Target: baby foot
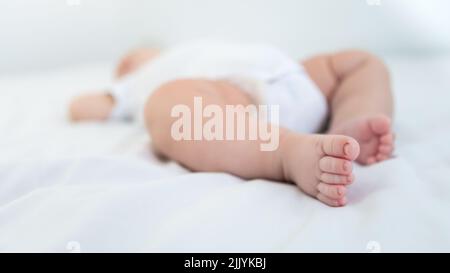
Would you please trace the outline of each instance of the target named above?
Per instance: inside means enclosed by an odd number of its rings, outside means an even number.
[[[391,119],[383,115],[363,117],[348,121],[331,130],[331,134],[341,134],[353,137],[357,140],[360,145],[361,151],[360,156],[355,160],[359,163],[365,165],[369,165],[389,159],[394,149],[394,134],[391,128]]]
[[[292,134],[286,138],[281,147],[283,167],[284,173],[286,180],[295,182],[301,190],[330,206],[337,207],[346,205],[347,201],[346,194],[347,190],[346,186],[350,185],[354,181],[354,177],[352,173],[352,161],[358,157],[360,149],[358,143],[351,137],[335,135],[304,135]]]

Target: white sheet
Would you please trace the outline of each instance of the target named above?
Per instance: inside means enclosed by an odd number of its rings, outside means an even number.
[[[332,209],[304,195],[293,186],[260,180],[249,182],[224,174],[192,174],[173,163],[160,163],[149,152],[149,139],[141,129],[125,124],[94,124],[72,125],[67,122],[65,112],[68,99],[80,91],[108,84],[110,65],[92,65],[45,73],[0,78],[0,251],[66,252],[71,251],[94,252],[124,251],[255,252],[273,251],[277,252],[334,251],[355,252],[378,251],[450,251],[450,125],[450,59],[431,58],[425,59],[396,58],[388,61],[392,68],[398,107],[396,128],[398,135],[397,158],[372,167],[356,167],[357,182],[350,189],[349,204],[346,208]]]

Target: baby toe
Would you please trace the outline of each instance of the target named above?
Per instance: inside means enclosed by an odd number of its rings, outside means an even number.
[[[352,173],[353,165],[349,160],[327,156],[322,158],[319,162],[319,166],[322,171],[327,173],[344,175],[348,175]]]
[[[395,138],[394,134],[390,133],[389,134],[383,135],[380,139],[380,143],[383,144],[388,145],[392,145],[394,142]]]
[[[394,148],[392,145],[388,145],[382,144],[384,145],[380,145],[378,150],[380,154],[386,155],[390,155],[393,152]]]
[[[367,165],[371,165],[377,162],[377,160],[375,156],[371,156],[373,157],[369,157],[366,162],[367,162]]]
[[[320,149],[324,154],[329,156],[345,158],[351,160],[355,160],[358,156],[360,152],[360,148],[358,142],[354,139],[350,137],[338,135],[329,135],[322,138],[321,145]]]
[[[348,185],[354,182],[354,176],[352,175],[339,175],[328,173],[322,173],[320,177],[320,180],[325,183],[329,184],[338,185]]]
[[[334,207],[341,207],[346,205],[347,203],[347,199],[348,198],[344,197],[340,199],[339,200],[330,198],[325,195],[321,193],[320,192],[317,196],[317,199],[322,202],[329,206]]]
[[[317,187],[318,191],[329,198],[334,199],[340,199],[345,196],[346,192],[346,187],[341,185],[332,185],[324,183],[319,183]]]
[[[370,126],[373,132],[377,134],[378,135],[383,135],[389,133],[389,132],[391,129],[391,120],[389,117],[382,115],[375,117],[370,120]]]
[[[389,156],[388,156],[384,154],[378,154],[376,157],[376,159],[378,162],[387,160],[388,158],[389,160]]]

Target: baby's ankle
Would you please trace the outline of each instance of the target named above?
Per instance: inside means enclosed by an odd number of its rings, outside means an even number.
[[[280,163],[283,181],[287,181],[292,182],[291,169],[292,151],[294,147],[299,140],[299,135],[287,130],[283,130],[285,131],[280,132],[280,143],[278,151],[279,153]]]

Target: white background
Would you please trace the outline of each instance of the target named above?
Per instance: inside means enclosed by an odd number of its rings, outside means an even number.
[[[450,47],[450,21],[447,17],[450,6],[450,1],[444,0],[230,0],[223,1],[213,0],[16,0],[0,0],[0,75],[28,71],[50,69],[82,63],[114,60],[129,48],[145,44],[163,46],[186,40],[209,37],[238,40],[269,42],[287,50],[291,55],[300,57],[317,52],[349,47],[365,48],[383,55],[425,55],[446,52]]]

